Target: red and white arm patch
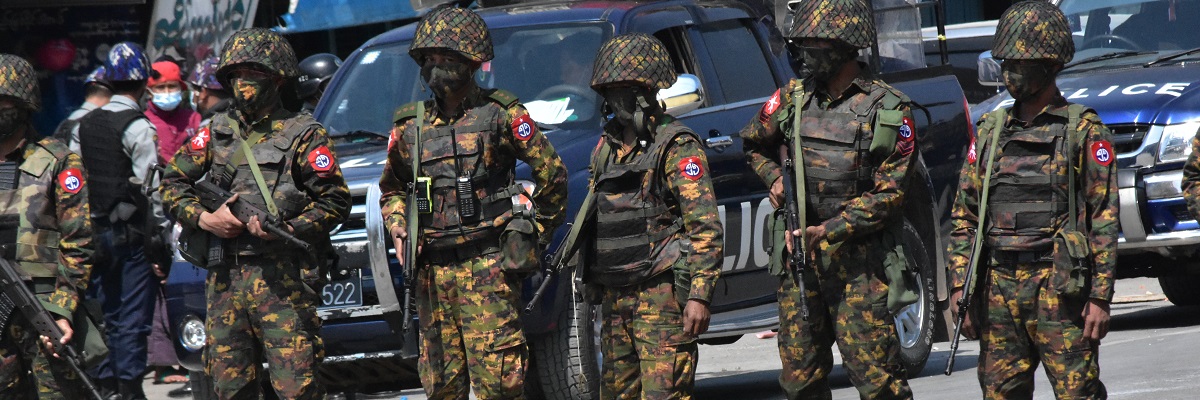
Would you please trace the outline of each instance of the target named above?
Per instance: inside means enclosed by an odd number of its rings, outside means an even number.
[[[976,138],[972,136],[968,150],[967,155],[968,162],[973,164],[977,162],[978,156],[976,146]]]
[[[780,91],[776,89],[776,91],[769,100],[765,102],[759,114],[759,121],[765,125],[769,122],[770,116],[774,114],[781,106],[781,98]]]
[[[189,140],[188,147],[191,152],[196,153],[204,152],[211,137],[211,132],[209,126],[204,126],[198,130],[196,134]]]
[[[1090,151],[1093,160],[1100,165],[1106,167],[1110,165],[1114,157],[1112,146],[1107,140],[1100,140],[1102,141],[1092,142]]]
[[[308,160],[311,167],[317,172],[319,176],[324,176],[336,167],[336,162],[331,152],[325,145],[322,145],[308,153]]]
[[[697,181],[704,176],[705,172],[704,168],[699,158],[695,156],[691,156],[681,159],[678,165],[681,175],[685,178],[693,181]]]
[[[908,155],[912,153],[915,147],[916,133],[915,125],[911,118],[907,117],[904,117],[901,124],[898,129],[897,148],[900,153],[904,155]]]
[[[81,190],[85,182],[82,176],[81,171],[77,168],[70,168],[61,172],[58,176],[58,182],[61,188],[68,193],[75,194]]]
[[[524,114],[512,122],[512,127],[511,125],[513,136],[522,141],[527,141],[532,138],[536,128],[536,126],[534,122],[528,114]]]

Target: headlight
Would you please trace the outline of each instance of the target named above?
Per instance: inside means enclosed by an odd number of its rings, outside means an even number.
[[[528,209],[533,209],[533,204],[531,199],[523,194],[518,194],[511,197],[514,204],[524,205]],[[536,184],[531,181],[521,180],[517,180],[516,183],[521,185],[525,191],[527,193],[531,196],[534,192],[536,188]]]
[[[1173,171],[1151,174],[1147,175],[1144,179],[1145,187],[1147,198],[1154,200],[1161,199],[1176,198],[1182,196],[1182,190],[1181,186],[1183,178],[1183,173],[1181,169]]]
[[[179,331],[179,340],[181,345],[186,349],[194,352],[203,348],[206,340],[206,331],[204,326],[204,322],[194,315],[188,315],[181,324]]]
[[[1191,140],[1196,137],[1198,128],[1200,128],[1200,121],[1165,126],[1159,145],[1158,158],[1159,163],[1182,162],[1187,160],[1191,152]]]

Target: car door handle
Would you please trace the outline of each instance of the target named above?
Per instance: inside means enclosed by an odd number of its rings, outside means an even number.
[[[720,136],[711,138],[704,140],[707,147],[718,151],[722,151],[725,148],[733,145],[733,139],[729,136]]]

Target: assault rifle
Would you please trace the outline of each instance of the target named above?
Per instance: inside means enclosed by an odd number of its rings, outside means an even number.
[[[56,348],[56,352],[63,358],[80,379],[94,399],[103,400],[101,395],[82,368],[83,359],[72,345],[65,345],[60,342],[64,334],[59,328],[50,312],[46,310],[18,274],[16,264],[6,259],[0,259],[0,331],[3,331],[12,318],[13,312],[19,310],[39,335],[47,337],[52,341]],[[76,339],[82,342],[83,336]]]
[[[546,256],[543,272],[543,279],[534,293],[524,310],[526,314],[532,313],[540,299],[548,288],[553,276],[565,269],[567,264],[582,247],[579,238],[580,232],[595,220],[594,194],[589,193],[576,217],[576,221],[570,225],[570,231],[556,252]]]
[[[312,253],[312,245],[298,238],[288,231],[286,225],[280,218],[265,211],[240,198],[236,201],[228,204],[229,211],[241,222],[246,223],[256,215],[263,229],[302,249],[307,255]],[[204,181],[196,182],[194,186],[203,207],[211,211],[216,211],[234,194],[205,179]],[[269,193],[264,193],[263,196],[269,196]]]
[[[794,173],[797,161],[794,157],[791,146],[785,144],[780,147],[780,158],[783,164],[782,171],[782,181],[784,189],[785,204],[782,210],[785,214],[787,232],[801,231],[801,235],[793,236],[791,240],[791,252],[788,257],[787,266],[794,285],[800,292],[801,318],[807,322],[809,315],[809,310],[805,285],[803,278],[804,271],[809,268],[808,259],[804,237],[805,223],[801,221],[802,205],[797,197],[796,179]]]
[[[432,210],[429,187],[430,182],[428,178],[420,178],[421,135],[425,120],[425,101],[417,101],[417,123],[416,140],[412,140],[411,169],[414,179],[409,185],[408,189],[406,221],[407,239],[405,243],[403,269],[404,280],[403,321],[404,346],[402,348],[402,358],[412,358],[418,356],[417,347],[419,336],[418,328],[412,325],[412,309],[415,305],[414,292],[418,259],[417,253],[420,246],[420,228],[419,223],[422,209],[428,212]]]

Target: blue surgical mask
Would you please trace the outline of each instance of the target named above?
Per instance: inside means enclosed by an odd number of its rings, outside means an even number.
[[[174,91],[176,92],[158,93],[153,94],[152,102],[158,109],[165,111],[172,111],[177,108],[182,101],[182,91]]]

